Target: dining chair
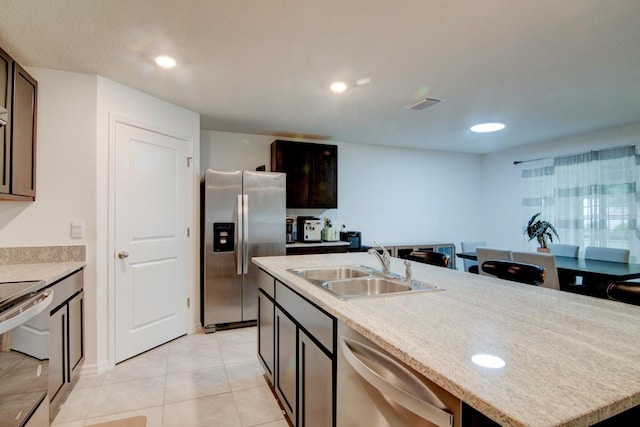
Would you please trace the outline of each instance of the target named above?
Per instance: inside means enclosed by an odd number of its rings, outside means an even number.
[[[461,241],[461,248],[462,252],[474,252],[478,246],[485,246],[488,244],[483,241]],[[477,261],[467,259],[463,259],[463,265],[465,271],[469,272],[471,267],[478,265]],[[476,271],[477,268],[471,269]]]
[[[488,275],[502,279],[538,286],[545,282],[545,275],[546,271],[544,267],[537,265],[519,262],[502,260],[488,260],[481,263],[481,271]]]
[[[488,260],[505,260],[512,261],[512,254],[510,250],[486,247],[487,246],[480,246],[476,248],[477,260],[478,265],[482,266],[483,263]],[[484,275],[490,275],[487,273],[483,272],[481,268],[479,270],[479,274]]]
[[[450,259],[449,255],[435,251],[423,250],[418,251],[413,251],[408,255],[408,259],[414,261],[437,266],[443,267],[447,267]]]
[[[579,252],[579,245],[561,244],[549,244],[548,246],[552,255],[577,259]],[[581,286],[575,282],[577,282],[575,274],[572,274],[564,272],[558,272],[559,285],[561,290],[573,290],[577,286]]]
[[[630,251],[627,249],[600,247],[590,246],[585,248],[585,259],[599,260],[604,261],[624,263],[629,263]]]
[[[589,246],[585,248],[585,260],[595,260],[622,263],[628,264],[630,257],[630,251],[626,249]],[[606,298],[606,290],[609,284],[598,278],[584,276],[582,279],[582,286],[576,286],[576,288],[579,292],[588,294],[588,295]]]
[[[620,281],[622,282],[616,282],[609,284],[606,290],[606,294],[608,298],[614,300],[636,305],[640,305],[640,282]]]
[[[548,247],[550,249],[550,253],[554,255],[559,256],[571,258],[578,258],[579,250],[579,245],[561,244],[549,244]]]
[[[556,262],[555,255],[545,253],[529,252],[523,252],[513,251],[512,256],[514,261],[524,263],[536,265],[543,267],[546,271],[544,282],[539,286],[558,290],[560,289],[558,273]]]

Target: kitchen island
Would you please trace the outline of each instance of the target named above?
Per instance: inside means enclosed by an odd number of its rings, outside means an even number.
[[[525,285],[412,262],[414,278],[441,287],[443,291],[421,292],[340,300],[325,290],[288,271],[288,269],[330,266],[365,265],[379,269],[375,257],[363,253],[254,258],[254,262],[270,275],[314,305],[348,326],[464,402],[500,424],[516,426],[591,425],[640,405],[640,344],[640,307],[553,290]],[[477,354],[491,354],[505,360],[504,368],[492,369],[475,365],[470,359]],[[390,271],[404,275],[404,266],[401,259],[392,258]]]

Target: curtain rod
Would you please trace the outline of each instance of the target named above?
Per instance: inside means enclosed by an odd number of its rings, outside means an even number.
[[[605,150],[610,150],[635,146],[632,144],[627,144],[629,145],[624,145],[613,147],[609,147],[597,150],[592,150],[579,153],[572,154],[568,154],[555,157],[556,158],[560,158],[583,154],[592,153]],[[519,160],[513,161],[513,164],[516,165],[529,162],[548,159],[551,157],[541,157],[543,158],[539,158],[524,160]]]
[[[513,164],[516,165],[523,163],[525,163],[535,161],[548,159],[548,157],[545,157],[541,158],[532,159],[524,160],[519,160],[513,161]]]

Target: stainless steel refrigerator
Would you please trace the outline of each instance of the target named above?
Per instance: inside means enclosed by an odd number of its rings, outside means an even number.
[[[244,171],[220,172],[208,169],[205,175],[203,189],[203,245],[202,321],[206,332],[213,332],[218,329],[255,324],[257,317],[257,291],[258,269],[251,261],[251,257],[260,256],[285,255],[286,225],[286,175],[282,173]]]

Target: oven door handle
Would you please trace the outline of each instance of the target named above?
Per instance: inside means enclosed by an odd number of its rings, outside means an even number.
[[[0,334],[7,332],[31,319],[43,311],[52,303],[54,294],[53,289],[48,289],[29,300],[12,308],[0,318]]]
[[[418,380],[415,375],[394,360],[371,347],[343,336],[340,336],[340,342],[341,350],[344,357],[354,370],[365,380],[386,398],[394,401],[408,410],[439,427],[453,427],[453,415],[446,410],[446,406],[427,385]],[[410,393],[409,389],[413,389]]]

